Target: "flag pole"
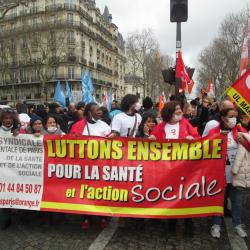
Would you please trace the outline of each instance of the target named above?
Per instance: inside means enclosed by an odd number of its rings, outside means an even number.
[[[181,51],[182,45],[181,28],[181,22],[177,22],[176,25],[177,25],[176,28],[176,64],[177,66],[178,54]],[[179,79],[175,79],[176,82],[175,87],[175,93],[177,97],[179,95],[179,91],[181,84]]]

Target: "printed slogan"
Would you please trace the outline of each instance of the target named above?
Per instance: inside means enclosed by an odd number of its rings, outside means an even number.
[[[111,140],[97,137],[78,137],[67,135],[63,136],[45,136],[41,139],[26,136],[11,138],[0,138],[0,150],[5,154],[0,166],[1,175],[0,192],[0,207],[39,210],[56,212],[125,217],[160,218],[199,217],[223,214],[225,178],[226,140],[220,135],[195,141],[175,140],[152,141],[139,139],[125,138],[119,138]],[[19,205],[12,200],[17,200],[33,202],[32,205]]]

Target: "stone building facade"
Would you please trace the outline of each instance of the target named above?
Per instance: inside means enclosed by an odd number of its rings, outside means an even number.
[[[82,67],[85,71],[91,70],[95,91],[95,98],[100,101],[103,92],[112,87],[115,98],[120,99],[124,94],[125,87],[124,83],[126,58],[124,40],[117,27],[112,21],[112,16],[106,6],[103,14],[97,7],[94,0],[35,0],[29,2],[28,6],[22,5],[12,9],[8,13],[0,22],[0,103],[14,103],[19,100],[36,103],[43,101],[53,101],[55,86],[59,79],[64,87],[67,80],[70,84],[73,91],[81,91],[81,77]]]

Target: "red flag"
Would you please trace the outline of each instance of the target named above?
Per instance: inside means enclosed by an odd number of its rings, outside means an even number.
[[[160,95],[159,102],[159,111],[163,111],[162,110],[164,106],[164,104],[163,95]]]
[[[194,82],[192,79],[191,81],[188,85],[188,92],[190,95],[194,86]]]
[[[240,74],[241,77],[246,71],[248,66],[248,23],[246,23],[246,27],[244,37],[242,52],[241,57]]]
[[[176,78],[180,78],[182,83],[182,89],[185,90],[188,84],[189,82],[190,84],[190,78],[187,72],[185,65],[183,61],[181,52],[179,50],[178,55],[178,57],[176,67]]]
[[[208,81],[208,86],[207,93],[211,95],[214,95],[214,86],[211,80]]]
[[[237,105],[239,107],[250,117],[250,69],[248,70],[247,70],[245,74],[244,74],[237,80],[232,84],[232,86],[227,89],[227,95],[232,98],[232,99]]]

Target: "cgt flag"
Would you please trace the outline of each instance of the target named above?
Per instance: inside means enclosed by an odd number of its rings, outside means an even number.
[[[191,81],[188,85],[188,94],[192,94],[191,93],[195,84],[193,80],[191,80]]]
[[[187,86],[190,82],[190,78],[187,71],[184,63],[182,58],[182,54],[180,50],[178,53],[178,57],[176,67],[176,78],[182,79],[181,80],[181,87],[184,91],[185,90]]]
[[[250,118],[250,69],[248,70],[247,70],[245,74],[244,74],[237,80],[233,83],[231,87],[228,88],[226,92],[229,97],[236,103],[239,108],[241,108]]]

